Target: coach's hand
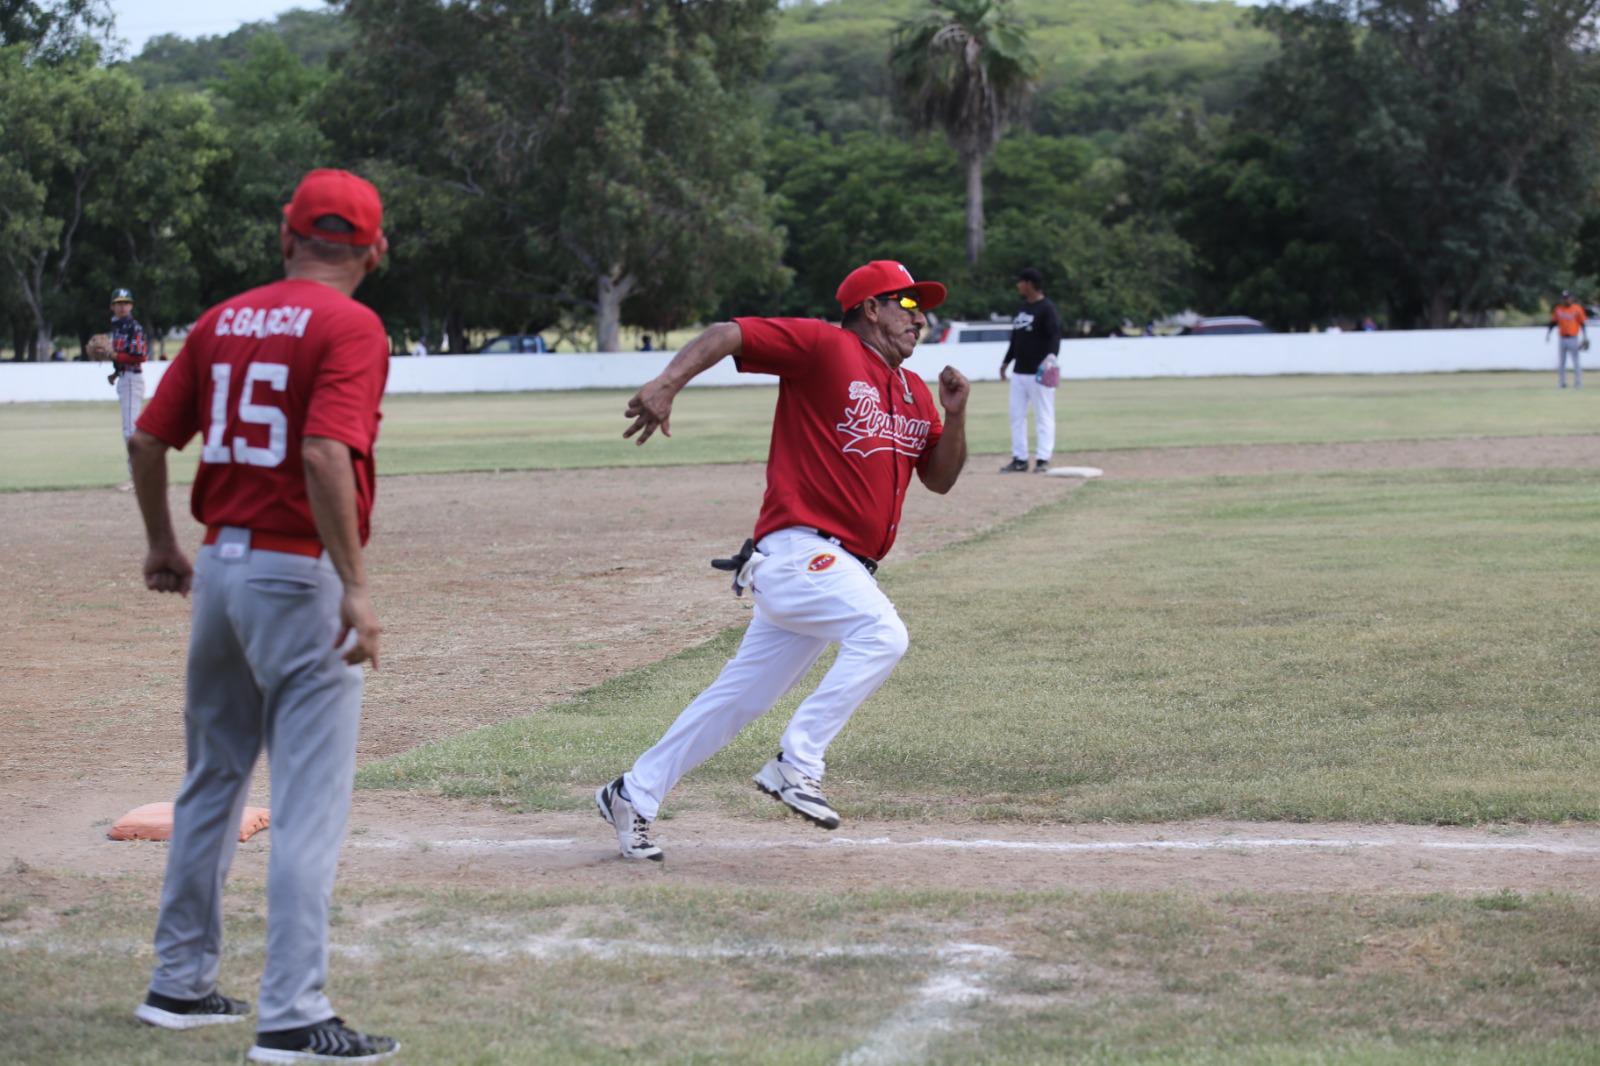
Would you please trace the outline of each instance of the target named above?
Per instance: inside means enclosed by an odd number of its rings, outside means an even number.
[[[342,646],[353,632],[356,638],[341,658],[353,666],[369,659],[375,671],[379,666],[378,644],[381,629],[365,586],[346,584],[340,606],[341,629],[334,646]]]
[[[660,376],[645,385],[630,399],[624,416],[635,420],[623,433],[625,439],[640,433],[636,444],[641,445],[651,437],[658,427],[665,437],[671,437],[669,420],[673,401],[678,388]]]
[[[192,586],[193,566],[183,551],[175,544],[149,547],[143,568],[143,575],[147,589],[158,592],[175,592],[186,597]]]
[[[960,415],[964,410],[970,393],[970,382],[959,370],[947,365],[939,375],[939,396],[941,405],[948,416]]]

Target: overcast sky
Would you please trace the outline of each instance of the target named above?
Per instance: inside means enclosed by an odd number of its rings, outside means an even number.
[[[318,0],[111,0],[118,35],[127,41],[129,57],[138,55],[149,38],[163,34],[173,34],[188,38],[228,34],[245,22],[268,21],[284,11],[300,8],[320,10],[327,6]],[[1267,0],[1234,0],[1250,6]]]
[[[163,34],[174,34],[188,38],[228,34],[246,22],[268,21],[284,11],[300,8],[319,10],[326,6],[317,0],[110,0],[116,21],[116,33],[127,42],[129,56],[136,56],[149,38]]]

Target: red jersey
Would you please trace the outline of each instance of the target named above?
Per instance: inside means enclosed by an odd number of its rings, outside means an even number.
[[[181,352],[164,374],[153,399],[138,420],[137,427],[179,450],[198,432],[204,445],[190,503],[195,519],[208,526],[224,525],[302,537],[318,537],[306,491],[300,446],[307,435],[343,442],[352,449],[361,542],[368,541],[375,482],[373,451],[381,415],[379,407],[389,368],[389,346],[381,320],[368,308],[325,284],[306,280],[284,280],[243,293],[208,310],[193,327]]]
[[[767,488],[754,537],[792,526],[811,527],[839,538],[848,552],[881,560],[893,546],[912,469],[920,468],[944,431],[931,392],[917,374],[893,369],[855,334],[817,320],[741,318],[742,348],[735,362],[741,371],[773,374],[781,378],[768,461]]]

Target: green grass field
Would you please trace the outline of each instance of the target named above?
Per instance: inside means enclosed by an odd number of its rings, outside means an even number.
[[[352,1021],[402,1037],[401,1062],[482,1066],[626,1062],[810,1064],[891,1062],[1223,1066],[1570,1066],[1594,1062],[1592,974],[1600,967],[1600,905],[1593,900],[1495,893],[1482,896],[1372,899],[1327,894],[1195,896],[1186,893],[874,891],[731,891],[666,885],[589,891],[341,890],[333,930],[336,994]],[[70,931],[31,946],[8,949],[1,1010],[9,1061],[80,1066],[237,1062],[248,1033],[235,1026],[185,1033],[138,1030],[127,1018],[153,913],[147,890],[108,880],[78,909]],[[230,949],[223,963],[222,986],[246,994],[261,964],[264,896],[258,884],[236,883],[229,890]],[[985,990],[985,998],[949,1015],[908,1009],[922,990],[955,979]],[[961,947],[979,929],[1010,931],[1011,947],[973,956]]]
[[[1592,470],[1361,472],[1092,483],[976,538],[915,559],[891,558],[881,577],[912,633],[909,656],[830,749],[829,795],[846,813],[924,831],[952,818],[994,828],[1194,818],[1436,824],[1600,822],[1599,499]],[[590,888],[544,887],[533,852],[526,885],[356,884],[337,889],[331,993],[353,1023],[402,1038],[402,1062],[467,1066],[626,1062],[807,1064],[972,1063],[1125,1066],[1596,1066],[1600,1063],[1600,900],[1593,894],[1457,891],[1432,896],[1308,884],[1299,892],[1191,890],[1178,863],[1159,890],[955,889],[940,884],[812,885],[798,862],[784,889],[703,884],[670,862],[642,870],[597,859]],[[1588,394],[1558,393],[1543,374],[1097,382],[1066,387],[1060,404],[1062,449],[1592,433]],[[179,1034],[138,1030],[128,1018],[148,968],[156,889],[151,878],[82,876],[13,865],[0,871],[0,1025],[6,1060],[41,1064],[238,1062],[246,1026]],[[525,717],[363,767],[358,785],[472,799],[526,811],[532,835],[543,811],[586,808],[592,787],[623,769],[715,674],[740,635],[735,631]],[[386,472],[738,461],[764,456],[771,390],[690,391],[679,403],[676,440],[638,451],[620,442],[622,393],[401,398],[389,402],[380,462]],[[113,414],[105,404],[0,409],[6,489],[119,481]],[[699,809],[761,824],[784,815],[748,787],[748,773],[770,755],[794,696],[679,785],[660,830],[664,845]],[[230,885],[223,990],[250,996],[260,970],[265,902],[261,884],[242,877]],[[1004,450],[1004,392],[985,384],[974,395],[974,450]],[[776,852],[727,860],[774,863]]]
[[[1058,451],[1221,444],[1314,442],[1589,433],[1600,424],[1600,404],[1585,393],[1557,391],[1546,374],[1505,373],[1368,377],[1297,377],[1068,382],[1058,395]],[[378,454],[381,473],[392,474],[762,461],[766,455],[775,388],[689,389],[676,403],[673,438],[641,448],[619,446],[627,391],[389,397]],[[0,474],[0,491],[113,485],[126,478],[114,403],[0,405],[0,452],[9,458]],[[975,386],[969,423],[971,447],[980,454],[1009,449],[1005,385],[991,381]],[[192,445],[172,459],[174,481],[191,480],[197,449]]]
[[[1600,508],[1592,474],[1495,472],[1322,475],[1095,484],[973,543],[886,568],[882,580],[913,634],[909,656],[830,750],[830,795],[855,814],[927,821],[957,803],[967,817],[1008,821],[1156,821],[1203,817],[1439,823],[1600,819],[1599,656],[1594,655]],[[531,809],[587,803],[571,783],[604,781],[650,744],[731,653],[737,632],[525,719],[459,737],[365,769],[363,783],[505,799]],[[755,808],[743,775],[770,751],[805,685],[690,779],[726,803]]]

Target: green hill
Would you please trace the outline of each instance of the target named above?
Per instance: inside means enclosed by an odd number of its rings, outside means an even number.
[[[1037,133],[1091,135],[1124,129],[1144,116],[1184,105],[1222,114],[1235,108],[1270,48],[1270,37],[1250,25],[1249,10],[1230,3],[1189,0],[1020,0],[1019,13],[1031,24],[1034,46],[1042,62],[1042,83],[1025,124]],[[829,133],[900,128],[890,101],[885,59],[893,26],[923,5],[923,0],[801,0],[780,9],[765,90],[777,120],[792,128]],[[188,40],[169,35],[155,38],[127,66],[148,85],[198,89],[223,76],[226,64],[244,58],[253,37],[274,33],[307,65],[321,66],[349,37],[337,12],[298,10],[221,35]]]
[[[1251,24],[1249,9],[1229,3],[1188,0],[1021,0],[1017,10],[1032,27],[1032,40],[1042,65],[1041,84],[1026,124],[1038,133],[1091,135],[1125,128],[1142,117],[1181,105],[1223,114],[1236,108],[1272,46],[1271,38]],[[893,25],[924,5],[922,0],[805,0],[785,7],[778,22],[767,86],[780,122],[800,128],[837,134],[859,129],[886,129],[898,125],[889,102],[886,57]]]

